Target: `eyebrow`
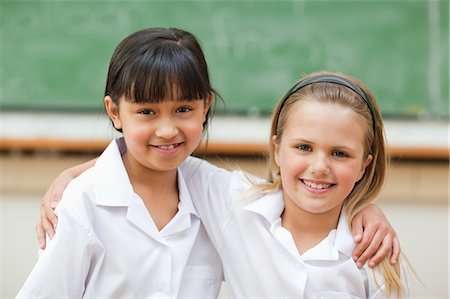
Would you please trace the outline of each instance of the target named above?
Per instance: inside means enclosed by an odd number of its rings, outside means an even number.
[[[302,138],[293,138],[292,140],[291,138],[291,143],[305,143],[315,145],[316,143],[310,140]],[[331,148],[336,149],[344,149],[350,151],[355,151],[357,150],[352,147],[350,147],[346,145],[340,144],[336,144],[338,145],[332,145]]]

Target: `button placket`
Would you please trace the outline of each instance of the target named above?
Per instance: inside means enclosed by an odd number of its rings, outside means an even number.
[[[171,297],[171,276],[172,254],[170,248],[166,245],[162,245],[165,247],[161,251],[160,261],[162,266],[158,272],[158,280],[154,280],[154,284],[153,287],[160,297]]]

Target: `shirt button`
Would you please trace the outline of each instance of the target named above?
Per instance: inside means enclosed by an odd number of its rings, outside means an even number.
[[[164,290],[165,286],[165,284],[163,283],[157,283],[157,287],[158,291],[160,291]]]

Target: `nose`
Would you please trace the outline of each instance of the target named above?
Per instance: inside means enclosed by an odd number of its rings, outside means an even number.
[[[311,169],[312,173],[318,176],[320,176],[325,175],[329,173],[329,161],[327,155],[324,153],[319,153],[315,154],[311,162]]]
[[[155,135],[160,138],[169,139],[170,139],[176,136],[179,132],[176,124],[173,120],[169,119],[165,119],[160,121],[156,130]]]

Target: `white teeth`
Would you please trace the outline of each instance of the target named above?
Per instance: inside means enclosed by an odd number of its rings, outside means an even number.
[[[319,190],[323,189],[328,188],[332,185],[330,184],[317,184],[309,181],[303,180],[304,184],[311,188],[317,189]]]
[[[166,146],[167,145],[160,145],[162,146],[157,146],[161,149],[166,150],[171,150],[175,148],[175,147],[174,145],[170,145]]]

